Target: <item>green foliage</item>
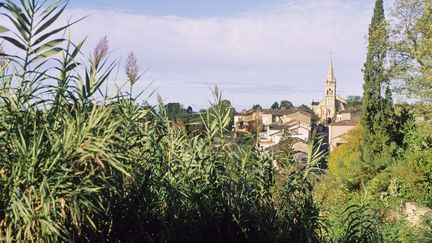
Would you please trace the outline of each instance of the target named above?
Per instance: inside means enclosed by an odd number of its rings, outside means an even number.
[[[361,158],[361,144],[363,133],[362,128],[358,126],[343,136],[345,143],[335,148],[330,154],[328,160],[328,168],[330,173],[335,177],[342,181],[345,186],[349,189],[356,189],[360,188],[361,183],[365,178],[366,175],[363,172]]]
[[[279,109],[279,103],[277,102],[275,102],[271,105],[271,109]]]
[[[388,37],[384,13],[383,0],[377,0],[369,30],[369,42],[367,58],[364,68],[364,83],[363,88],[364,92],[361,119],[361,123],[364,130],[362,149],[362,158],[369,166],[368,170],[372,173],[382,170],[391,162],[391,157],[394,151],[393,140],[392,117],[393,119],[391,94],[389,88],[387,87],[384,99],[381,94],[381,90],[388,85],[389,79],[385,70],[385,66],[388,44]]]
[[[287,231],[281,233],[285,235],[284,239],[289,239],[294,242],[316,242],[323,241],[324,237],[328,230],[328,223],[326,219],[320,215],[320,209],[319,205],[315,203],[313,195],[314,185],[314,181],[312,175],[316,175],[320,173],[319,165],[326,155],[322,148],[323,142],[322,138],[315,141],[311,141],[308,145],[308,150],[309,154],[306,168],[302,171],[296,166],[290,166],[294,161],[290,158],[279,160],[280,164],[282,168],[280,176],[284,181],[281,187],[277,202],[279,203],[279,212],[286,221],[293,222],[299,222],[299,224],[289,226]]]
[[[345,232],[340,241],[345,242],[382,242],[383,240],[377,219],[376,214],[368,205],[356,204],[348,206],[342,214],[344,218],[343,223],[345,230]]]
[[[391,34],[391,49],[394,57],[392,61],[393,66],[391,72],[395,79],[403,80],[401,85],[402,91],[406,94],[423,99],[427,101],[431,101],[432,95],[431,89],[432,85],[432,65],[431,61],[432,55],[432,28],[430,24],[432,20],[432,2],[423,0],[397,0],[393,8],[393,16],[395,19]]]
[[[406,133],[404,140],[405,149],[401,151],[401,161],[404,161],[404,165],[407,167],[406,172],[410,173],[402,173],[402,178],[404,182],[405,189],[402,191],[407,198],[417,201],[426,205],[431,206],[432,198],[432,135],[431,137],[432,125],[429,118],[430,111],[425,113],[424,109],[420,109],[421,112],[426,120],[422,122],[420,121],[416,123],[413,121],[407,124]]]
[[[283,135],[280,142],[279,141],[279,146],[278,157],[280,158],[293,159],[294,153],[293,146],[294,142],[289,130],[284,130]]]
[[[301,105],[297,107],[296,108],[296,109],[307,112],[308,113],[312,114],[314,113],[310,107],[304,104]]]
[[[287,100],[282,100],[280,103],[279,109],[289,109],[294,108],[294,105],[292,104],[293,103]]]
[[[7,32],[0,37],[19,49],[22,55],[16,56],[4,54],[7,58],[7,66],[0,75],[1,89],[0,113],[2,118],[0,124],[1,143],[0,158],[0,201],[0,241],[70,241],[78,238],[88,239],[107,232],[109,215],[108,210],[111,198],[116,194],[115,175],[129,176],[122,162],[122,157],[115,148],[120,122],[113,118],[111,107],[97,104],[95,94],[106,80],[112,68],[102,71],[96,67],[100,64],[90,62],[84,79],[75,72],[80,64],[75,59],[79,53],[81,44],[75,45],[58,35],[70,25],[53,29],[54,24],[65,8],[65,1],[58,1],[46,7],[32,1],[21,1],[20,7],[10,0],[4,3],[4,18],[8,19],[14,27],[15,38],[9,37]],[[104,63],[104,56],[100,55],[100,61]]]
[[[373,17],[369,30],[369,48],[364,70],[365,83],[361,122],[363,130],[355,129],[344,137],[346,143],[333,150],[329,158],[329,169],[331,173],[318,184],[315,196],[323,200],[323,214],[327,215],[334,233],[325,239],[344,242],[430,242],[430,219],[426,218],[422,226],[408,225],[404,220],[406,216],[402,209],[403,201],[413,201],[430,207],[432,186],[431,173],[431,155],[432,140],[430,135],[432,130],[429,104],[430,100],[430,38],[430,1],[412,0],[395,2],[395,11],[396,21],[390,25],[392,32],[388,32],[384,17],[383,1],[377,0]],[[401,80],[404,88],[420,100],[419,104],[399,104],[394,107],[389,82],[389,77]],[[368,191],[367,200],[357,200],[363,191]],[[388,63],[393,64],[392,69],[385,69]],[[389,46],[392,54],[387,56]],[[346,204],[353,206],[346,208]]]
[[[400,220],[394,223],[390,223],[383,225],[382,229],[384,238],[386,242],[431,242],[432,236],[432,222],[430,216],[425,216],[427,217],[423,217],[422,224],[420,227],[414,227],[408,224],[404,220]]]
[[[260,104],[256,104],[252,106],[252,109],[262,109],[262,106]]]
[[[431,138],[429,135],[432,130],[430,119],[431,110],[429,106],[431,100],[432,72],[431,54],[432,52],[432,29],[430,24],[432,16],[432,4],[430,1],[416,0],[399,0],[394,3],[393,11],[394,23],[392,27],[391,37],[392,65],[391,73],[394,79],[400,80],[399,87],[404,95],[416,97],[419,102],[412,108],[413,117],[408,117],[406,126],[398,124],[399,130],[404,131],[404,135],[400,144],[402,144],[399,154],[401,163],[400,167],[405,167],[408,173],[402,174],[402,182],[403,186],[402,193],[406,198],[431,206],[431,194],[432,188],[431,171]]]
[[[164,108],[166,113],[169,119],[172,120],[176,118],[179,118],[183,120],[184,121],[188,121],[190,116],[190,113],[179,103],[169,103],[164,106]]]
[[[76,44],[57,36],[68,27],[52,30],[52,25],[64,10],[65,2],[57,1],[50,5],[46,1],[29,1],[17,5],[10,0],[0,6],[6,9],[6,16],[16,27],[16,38],[1,35],[7,42],[22,49],[24,57],[7,55],[6,68],[1,72],[0,131],[0,241],[13,242],[103,241],[118,242],[243,242],[248,241],[299,242],[316,242],[322,240],[326,228],[318,206],[312,196],[318,162],[322,160],[321,143],[311,143],[308,165],[303,171],[289,161],[277,160],[253,146],[238,147],[227,140],[233,109],[229,102],[223,100],[218,88],[214,89],[214,100],[208,109],[199,114],[199,120],[195,122],[203,128],[199,134],[186,133],[171,120],[176,113],[185,111],[179,104],[163,105],[160,98],[159,108],[136,105],[132,89],[139,78],[137,61],[131,54],[125,67],[130,90],[124,93],[121,88],[112,95],[101,89],[109,84],[112,70],[119,64],[107,62],[108,39],[103,38],[85,64],[80,62],[83,43]],[[46,53],[41,46],[57,51]],[[5,28],[0,28],[0,32],[7,33]]]
[[[348,109],[358,107],[362,105],[363,100],[361,96],[354,96],[350,95],[352,96],[348,96],[346,100],[347,102],[346,108]]]

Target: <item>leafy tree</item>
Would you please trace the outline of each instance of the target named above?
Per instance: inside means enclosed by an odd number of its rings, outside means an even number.
[[[271,109],[279,109],[279,103],[277,102],[275,102],[271,105]]]
[[[170,119],[179,118],[183,120],[186,120],[188,116],[189,116],[187,111],[181,104],[176,102],[177,103],[169,103],[164,106],[165,109],[168,117]]]
[[[364,129],[362,152],[362,157],[371,167],[372,171],[385,168],[388,159],[391,154],[391,150],[390,146],[392,137],[391,136],[392,131],[389,130],[392,116],[389,106],[392,106],[390,99],[391,95],[390,91],[387,87],[385,99],[381,95],[381,91],[384,86],[388,84],[389,80],[385,70],[385,65],[388,45],[387,47],[388,37],[384,12],[383,0],[377,0],[374,9],[374,14],[369,29],[369,42],[367,58],[364,67],[364,80],[363,91],[364,89],[361,123]]]
[[[262,106],[260,104],[256,104],[252,106],[252,109],[262,109]]]
[[[361,127],[357,125],[357,127],[351,130],[341,138],[346,142],[333,149],[328,159],[328,168],[331,174],[336,178],[341,181],[350,189],[359,188],[362,178],[365,176],[361,170],[360,164],[361,152],[361,144],[363,132]]]
[[[279,152],[278,157],[281,158],[285,159],[292,160],[294,155],[294,148],[293,150],[294,141],[288,129],[286,129],[283,131],[283,135],[280,142],[279,143]]]
[[[431,25],[432,19],[432,5],[431,1],[419,0],[396,0],[393,10],[393,16],[396,20],[392,30],[391,41],[392,39],[391,48],[393,55],[392,64],[393,62],[393,73],[394,78],[405,81],[402,86],[403,90],[407,90],[408,94],[425,99],[428,101],[432,101],[432,61],[432,29]]]
[[[348,96],[346,100],[347,102],[346,108],[347,106],[348,110],[350,108],[357,107],[361,105],[362,105],[362,97],[360,96]]]
[[[402,193],[405,198],[421,203],[430,207],[432,207],[432,130],[431,113],[425,113],[429,108],[423,109],[419,106],[414,108],[416,109],[415,113],[421,113],[425,121],[423,122],[415,122],[415,119],[411,118],[405,123],[405,127],[401,129],[404,134],[404,148],[401,154],[401,165],[400,173],[395,174],[400,177],[404,183]]]
[[[294,105],[292,104],[293,103],[287,100],[283,100],[280,103],[280,105],[279,109],[289,109],[294,108]]]
[[[308,106],[304,104],[301,105],[297,107],[296,108],[296,109],[304,111],[311,114],[313,113],[312,109]]]

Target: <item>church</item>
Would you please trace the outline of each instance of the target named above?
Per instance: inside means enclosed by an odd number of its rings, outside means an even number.
[[[344,111],[347,103],[347,101],[341,97],[337,96],[336,89],[336,79],[334,75],[333,64],[332,58],[330,58],[330,63],[328,69],[327,78],[325,81],[325,90],[324,99],[319,102],[312,102],[312,109],[320,119],[321,124],[329,124],[333,121],[335,121],[336,116],[340,111]]]

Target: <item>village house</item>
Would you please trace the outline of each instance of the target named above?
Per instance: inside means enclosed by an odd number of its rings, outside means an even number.
[[[259,134],[260,141],[259,142],[261,149],[268,150],[278,144],[284,139],[285,132],[288,132],[290,136],[294,141],[293,148],[295,152],[300,153],[307,156],[307,142],[309,141],[311,128],[311,114],[297,109],[283,109],[279,110],[275,109],[255,109],[247,111],[235,115],[234,120],[234,128],[237,133],[248,132],[255,132]],[[301,157],[298,153],[296,157]]]
[[[278,150],[278,144],[284,139],[286,131],[294,142],[293,147],[297,157],[302,161],[307,154],[307,144],[311,135],[311,114],[295,109],[252,109],[241,113],[234,115],[234,133],[240,133],[253,132],[259,134],[259,143],[261,148],[265,150]],[[312,102],[312,109],[320,119],[320,123],[328,126],[329,130],[328,139],[328,143],[331,150],[343,143],[343,135],[353,128],[359,123],[361,106],[347,109],[347,101],[336,95],[336,79],[334,75],[333,62],[330,57],[330,63],[328,69],[327,77],[325,81],[325,90],[324,99],[319,102]]]
[[[357,106],[340,112],[336,115],[336,119],[335,120],[336,122],[340,121],[351,120],[359,121],[360,117],[361,110],[361,106]]]

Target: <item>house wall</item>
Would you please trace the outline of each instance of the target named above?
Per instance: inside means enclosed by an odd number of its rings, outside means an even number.
[[[338,121],[348,120],[351,120],[352,118],[352,117],[351,113],[347,112],[346,113],[342,113],[337,115],[336,119],[336,123]]]
[[[302,152],[307,154],[308,152],[308,144],[302,142],[298,142],[293,145],[293,149],[298,152]]]
[[[299,112],[298,111],[294,113],[289,115],[287,118],[291,120],[296,120],[304,123],[310,125],[311,123],[311,116],[309,115],[303,114],[305,113]]]
[[[262,117],[262,122],[264,125],[268,125],[272,123],[272,117],[274,117],[270,114],[263,114]]]
[[[341,144],[346,142],[343,139],[343,135],[345,134],[352,129],[356,127],[352,125],[340,126],[334,126],[330,125],[329,128],[329,141],[330,149],[331,151],[339,145],[337,144]]]
[[[299,138],[307,142],[309,139],[309,129],[305,127],[301,126],[299,126],[290,130],[295,130],[295,134],[291,133],[291,137],[295,138]]]
[[[235,115],[234,118],[234,128],[237,130],[245,130],[239,128],[239,123],[244,121],[245,125],[249,123],[249,122],[260,121],[262,118],[262,112],[258,110],[246,115]]]

